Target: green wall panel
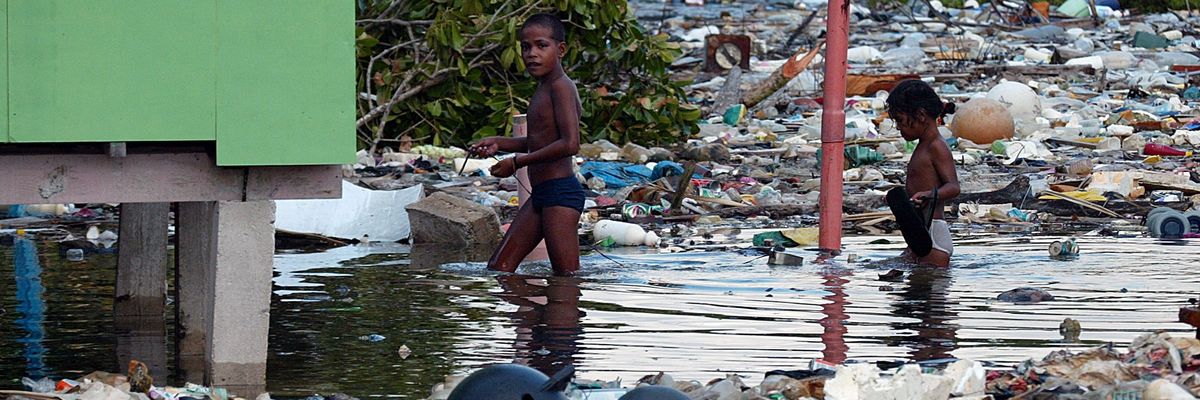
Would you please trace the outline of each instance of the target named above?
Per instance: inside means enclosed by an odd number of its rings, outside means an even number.
[[[354,2],[343,0],[217,0],[217,165],[283,165],[352,163],[355,151],[355,105]]]
[[[7,44],[8,40],[7,7],[8,0],[0,0],[0,92],[4,97],[0,99],[0,143],[7,142],[10,140],[8,129],[8,101],[7,97],[8,89],[8,62],[7,57],[8,51]]]
[[[6,0],[8,4],[9,110],[10,139],[15,142],[151,141],[215,140],[215,0]]]

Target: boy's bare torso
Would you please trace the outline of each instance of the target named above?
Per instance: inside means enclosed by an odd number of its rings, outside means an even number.
[[[567,76],[562,76],[552,82],[540,84],[531,98],[527,114],[527,137],[526,142],[529,152],[534,152],[555,142],[560,138],[555,112],[555,107],[576,107],[577,111],[582,114],[581,102],[573,82]],[[569,177],[574,175],[573,162],[571,157],[566,157],[554,161],[529,165],[528,172],[532,185],[555,179]],[[554,99],[551,92],[554,85],[568,85],[575,98],[569,99]]]
[[[931,146],[938,146],[945,147],[943,154],[949,154],[949,149],[945,141],[940,139],[924,143],[919,143],[912,155],[907,168],[906,190],[910,195],[925,191],[931,191],[944,184],[939,176],[935,167],[935,154]],[[934,209],[934,219],[943,219],[944,200],[940,199]],[[953,163],[953,159],[941,161]]]

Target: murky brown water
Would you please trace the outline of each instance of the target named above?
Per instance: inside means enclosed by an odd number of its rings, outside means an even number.
[[[1050,238],[959,241],[954,267],[948,270],[913,269],[902,283],[880,282],[877,271],[860,265],[771,267],[751,254],[720,252],[609,254],[624,267],[595,255],[586,257],[586,274],[578,278],[546,278],[546,266],[532,266],[525,276],[495,276],[470,263],[429,267],[438,258],[400,246],[346,247],[322,253],[277,255],[271,326],[268,390],[277,395],[292,396],[337,392],[360,396],[421,398],[446,375],[497,362],[522,362],[549,371],[574,363],[583,378],[635,380],[645,374],[666,371],[676,376],[704,380],[730,373],[744,373],[753,384],[767,370],[804,368],[812,358],[863,360],[928,360],[955,356],[1010,364],[1062,348],[1080,348],[1112,341],[1122,345],[1145,331],[1165,329],[1190,335],[1189,328],[1174,321],[1179,307],[1200,291],[1200,241],[1171,246],[1146,239],[1086,238],[1080,242],[1080,259],[1054,262],[1045,255]],[[52,244],[0,245],[0,284],[4,323],[0,325],[0,375],[16,388],[22,375],[72,377],[97,369],[118,370],[115,354],[129,344],[115,335],[110,299],[115,271],[114,255],[90,255],[82,262],[67,261]],[[1040,304],[1014,304],[991,301],[1000,292],[1023,285],[1047,289],[1059,300]],[[897,253],[900,245],[867,245],[872,238],[849,238],[848,252],[874,260]],[[1081,320],[1082,343],[1065,343],[1056,329],[1064,317]],[[404,360],[396,352],[405,345],[413,354]]]

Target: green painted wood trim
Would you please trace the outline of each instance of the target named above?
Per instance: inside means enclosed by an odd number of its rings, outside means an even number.
[[[217,0],[217,163],[223,166],[333,164],[352,163],[355,158],[355,103],[354,2],[342,0]]]
[[[4,35],[0,39],[0,78],[3,78],[3,82],[0,82],[0,94],[3,94],[3,99],[0,99],[0,142],[6,143],[12,140],[9,134],[8,89],[8,83],[9,79],[8,68],[8,0],[0,0],[0,35]]]

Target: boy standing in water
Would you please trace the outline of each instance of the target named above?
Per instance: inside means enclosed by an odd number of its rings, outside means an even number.
[[[901,256],[905,261],[947,267],[953,252],[952,238],[947,223],[943,220],[944,201],[958,196],[960,189],[955,167],[949,147],[939,133],[938,127],[942,116],[954,113],[954,104],[943,103],[931,87],[920,79],[903,81],[891,91],[886,101],[888,115],[894,120],[904,139],[910,141],[917,140],[918,144],[912,155],[907,170],[906,189],[911,195],[911,202],[927,216],[926,208],[933,207],[932,218],[928,231],[933,244],[932,251],[920,258],[909,249]]]
[[[518,211],[500,246],[493,254],[488,264],[489,269],[512,273],[519,264],[544,238],[555,275],[573,275],[579,268],[578,220],[584,207],[584,192],[574,173],[572,157],[578,153],[580,141],[579,127],[582,105],[574,83],[564,72],[561,61],[566,52],[565,28],[558,18],[549,14],[537,14],[526,20],[520,31],[522,59],[529,74],[538,80],[538,86],[530,102],[527,114],[528,134],[524,138],[488,137],[471,146],[470,151],[481,156],[491,156],[500,151],[524,154],[502,160],[491,169],[492,176],[510,177],[520,168],[527,167],[532,190],[531,197]]]

